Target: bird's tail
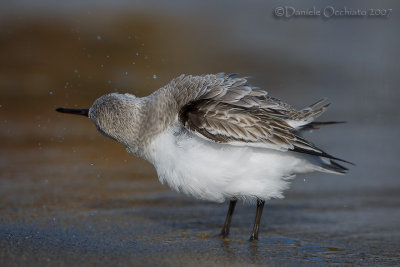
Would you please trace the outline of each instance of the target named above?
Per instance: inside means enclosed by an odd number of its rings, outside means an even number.
[[[331,159],[320,157],[317,161],[317,171],[325,172],[330,173],[340,174],[344,174],[348,172],[348,168],[345,167],[335,161]]]
[[[346,123],[346,121],[326,121],[322,122],[312,122],[303,126],[301,129],[302,130],[310,130],[319,129],[321,125],[322,126],[336,124]]]
[[[300,110],[294,115],[289,123],[291,126],[297,129],[300,129],[307,126],[307,125],[311,123],[318,117],[329,107],[330,103],[323,103],[327,100],[324,98]]]
[[[322,114],[330,105],[330,103],[323,103],[328,99],[324,98],[306,107],[299,111],[298,115],[300,120],[312,122],[310,121],[312,121]]]

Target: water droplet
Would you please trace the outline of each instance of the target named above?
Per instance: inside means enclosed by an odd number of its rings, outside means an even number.
[[[109,59],[110,57],[111,56],[107,55],[106,58]]]
[[[94,163],[90,163],[90,166],[94,166]]]
[[[128,75],[128,72],[125,72],[125,75]]]
[[[38,124],[37,127],[40,128],[41,126],[42,125]]]
[[[139,56],[139,52],[136,52],[136,56]]]
[[[78,69],[74,69],[74,73],[78,73],[79,72]]]
[[[50,91],[49,94],[52,95],[53,95],[53,91]]]
[[[157,75],[153,74],[155,75],[152,76],[155,81],[157,79]]]
[[[303,181],[306,182],[306,179],[304,177]]]
[[[134,62],[132,62],[132,64],[137,64]]]
[[[103,38],[99,35],[95,38],[97,38],[97,40],[101,40]]]
[[[104,66],[105,65],[101,64],[100,67],[103,68]]]

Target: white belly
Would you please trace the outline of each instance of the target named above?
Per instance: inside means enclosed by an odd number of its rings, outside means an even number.
[[[298,173],[310,172],[316,168],[296,153],[276,151],[268,149],[217,144],[199,137],[176,125],[157,137],[148,147],[145,153],[145,158],[155,166],[161,183],[166,184],[174,190],[201,199],[219,202],[229,199],[235,198],[252,201],[258,198],[266,200],[272,198],[283,198],[282,191],[288,187],[288,180]]]

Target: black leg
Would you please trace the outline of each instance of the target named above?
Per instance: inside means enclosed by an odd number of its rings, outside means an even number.
[[[220,234],[221,237],[224,238],[228,236],[229,234],[231,221],[232,217],[237,201],[235,198],[235,200],[231,200],[230,203],[227,215],[225,221],[224,226]]]
[[[251,233],[250,241],[257,240],[258,240],[258,235],[260,222],[264,205],[265,201],[257,199],[257,208],[255,220],[252,235]]]

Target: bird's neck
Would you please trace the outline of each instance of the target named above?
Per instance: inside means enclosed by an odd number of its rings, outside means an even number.
[[[144,103],[142,107],[143,116],[141,122],[139,135],[141,140],[140,141],[144,148],[157,136],[162,133],[166,130],[175,122],[176,122],[178,111],[177,103],[168,91],[167,91],[161,89],[147,97],[143,99]]]

